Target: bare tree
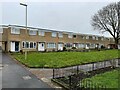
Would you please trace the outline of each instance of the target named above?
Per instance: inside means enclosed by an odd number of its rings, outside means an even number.
[[[94,28],[95,29],[99,30],[104,33],[105,32],[109,32],[113,37],[115,41],[115,43],[117,46],[120,38],[120,2],[116,2],[118,3],[112,3],[104,7],[95,14],[92,18],[92,25]]]

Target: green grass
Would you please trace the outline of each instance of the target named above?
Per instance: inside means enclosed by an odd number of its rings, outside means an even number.
[[[119,76],[118,70],[115,70],[101,74],[97,74],[99,75],[94,76],[91,78],[84,79],[87,80],[88,82],[88,80],[92,81],[93,84],[92,85],[102,85],[107,87],[105,88],[118,88],[118,84]],[[85,84],[87,83],[82,84],[86,86]],[[84,83],[84,80],[83,81]],[[92,87],[93,87],[94,86],[92,86]],[[88,88],[88,87],[87,86],[87,88]]]
[[[56,67],[64,67],[76,65],[88,63],[92,62],[96,62],[106,60],[117,58],[118,58],[118,50],[105,50],[107,51],[102,51],[86,52],[54,52],[44,53],[36,52],[28,53],[27,58],[27,60],[25,60],[25,56],[24,54],[16,53],[12,54],[12,56],[29,67],[47,67],[51,68]]]

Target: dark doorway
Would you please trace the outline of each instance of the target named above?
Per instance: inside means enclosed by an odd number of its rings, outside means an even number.
[[[5,42],[5,51],[7,51],[7,42]]]
[[[19,51],[19,42],[15,42],[15,51]]]

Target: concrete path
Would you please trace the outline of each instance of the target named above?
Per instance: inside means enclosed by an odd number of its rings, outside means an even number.
[[[47,84],[35,77],[37,76],[34,75],[30,72],[20,65],[16,64],[16,62],[10,58],[7,54],[2,54],[2,66],[3,64],[2,73],[2,88],[48,88],[50,89],[51,87],[47,85]]]

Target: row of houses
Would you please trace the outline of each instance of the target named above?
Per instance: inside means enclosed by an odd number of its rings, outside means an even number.
[[[109,48],[109,44],[114,44],[114,40],[113,38],[103,37],[104,36],[91,35],[79,33],[68,32],[64,31],[60,31],[44,29],[31,27],[27,27],[27,28],[23,26],[13,25],[2,25],[0,29],[0,35],[1,33],[0,42],[0,46],[1,46],[3,51],[6,51],[17,52],[21,50],[26,51],[24,50],[31,51],[46,51],[44,50],[50,51],[55,50],[55,51],[59,50],[63,50],[63,47],[66,47],[68,49],[75,47],[79,49],[79,48],[81,49],[86,48],[84,49],[97,48],[95,47],[100,48],[102,46]]]

